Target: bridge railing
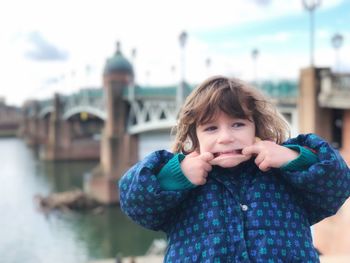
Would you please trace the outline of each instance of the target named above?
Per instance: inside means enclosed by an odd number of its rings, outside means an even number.
[[[123,98],[129,105],[129,110],[127,118],[127,128],[130,133],[134,134],[152,130],[167,129],[171,128],[176,124],[177,114],[179,109],[176,100],[177,85],[160,87],[142,86],[135,85],[135,86],[126,87],[123,91]],[[68,119],[72,116],[83,112],[90,113],[104,120],[108,119],[107,118],[106,100],[103,88],[85,88],[73,94],[69,95],[60,95],[59,98],[61,106],[60,113],[63,119]],[[284,105],[288,104],[289,106],[295,104],[298,90],[297,83],[289,81],[281,81],[279,82],[262,82],[258,87],[268,96],[276,100],[276,104]],[[53,99],[46,99],[33,104],[27,110],[27,115],[33,115],[39,113],[39,117],[43,117],[54,110],[53,106],[54,102]],[[193,90],[194,86],[186,84],[184,91],[185,98]]]
[[[350,74],[333,74],[332,77],[332,87],[335,91],[347,93],[349,94],[350,92]]]
[[[320,92],[318,98],[320,105],[324,107],[344,109],[350,109],[350,74],[345,74],[333,73],[329,70],[326,69],[321,72],[320,88]]]
[[[130,108],[128,118],[128,131],[130,134],[134,134],[142,132],[154,130],[167,129],[175,125],[176,121],[176,105],[175,101],[165,101],[148,100],[144,101],[134,101],[130,103]]]
[[[282,81],[275,81],[277,82],[270,81],[266,81],[262,82],[254,86],[261,90],[264,94],[270,98],[277,104],[296,104],[298,93],[298,83],[294,81],[284,80]]]
[[[175,126],[176,122],[178,109],[176,103],[176,95],[177,87],[176,85],[159,87],[145,86],[139,86],[135,86],[124,89],[123,96],[130,106],[128,114],[127,129],[130,134],[135,134],[148,131],[156,130],[169,129],[174,126]],[[187,84],[185,86],[184,95],[187,96],[194,87]]]
[[[62,113],[63,119],[67,119],[76,114],[81,112],[85,112],[90,113],[102,119],[102,120],[106,120],[107,116],[106,113],[106,104],[104,98],[103,88],[86,88],[82,89],[78,92],[68,96],[64,96],[62,99],[63,107]]]

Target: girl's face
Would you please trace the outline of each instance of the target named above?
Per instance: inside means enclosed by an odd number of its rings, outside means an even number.
[[[218,165],[225,168],[233,167],[251,158],[251,156],[242,155],[242,149],[247,146],[254,144],[255,140],[255,123],[246,119],[238,119],[229,116],[223,112],[219,112],[217,116],[207,123],[196,127],[196,132],[199,144],[199,149],[200,153],[209,152],[213,154],[214,158],[210,163],[214,165]]]

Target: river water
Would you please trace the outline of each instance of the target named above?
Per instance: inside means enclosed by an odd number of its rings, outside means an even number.
[[[40,161],[33,150],[27,147],[25,143],[19,139],[6,138],[0,140],[0,160],[1,164],[0,175],[0,263],[84,263],[91,260],[114,257],[118,254],[125,256],[144,254],[154,238],[165,238],[162,233],[150,231],[142,228],[131,221],[116,207],[106,209],[102,214],[95,214],[91,212],[78,213],[74,212],[54,212],[46,215],[37,210],[33,197],[37,194],[46,195],[52,192],[71,190],[77,187],[82,188],[84,173],[88,172],[96,166],[97,162],[48,162]]]

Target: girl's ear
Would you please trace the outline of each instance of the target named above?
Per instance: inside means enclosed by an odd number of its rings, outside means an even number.
[[[190,152],[192,149],[193,144],[191,139],[188,137],[183,144],[183,148],[186,152]]]
[[[254,143],[256,143],[262,140],[260,138],[256,136],[255,139]]]

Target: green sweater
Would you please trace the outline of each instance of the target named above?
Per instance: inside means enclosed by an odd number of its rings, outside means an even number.
[[[181,169],[180,163],[186,156],[182,154],[175,154],[173,158],[163,167],[157,176],[162,189],[165,190],[183,190],[197,187],[193,184],[192,184],[183,173]],[[317,155],[310,150],[304,147],[297,145],[283,145],[286,147],[295,151],[299,152],[299,156],[295,159],[283,165],[280,169],[284,171],[296,171],[304,169],[317,162]]]

